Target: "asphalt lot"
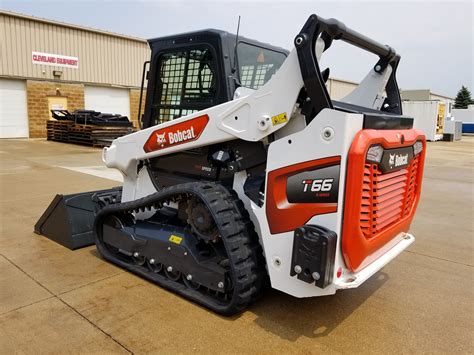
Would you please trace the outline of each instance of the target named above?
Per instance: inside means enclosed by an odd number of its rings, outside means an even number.
[[[358,289],[338,292],[335,296],[307,299],[296,299],[274,290],[269,290],[263,298],[238,317],[223,318],[103,261],[92,247],[71,251],[33,233],[33,226],[56,193],[72,193],[116,186],[118,181],[103,178],[100,157],[101,150],[40,140],[0,140],[0,189],[1,193],[0,236],[0,353],[22,352],[87,353],[119,352],[202,353],[474,353],[474,288],[473,283],[474,261],[474,136],[463,136],[462,142],[429,142],[421,202],[411,230],[417,239],[409,249]]]

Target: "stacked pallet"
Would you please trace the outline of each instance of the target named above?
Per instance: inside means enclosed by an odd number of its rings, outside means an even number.
[[[70,121],[60,121],[50,120],[48,121],[47,122],[47,139],[50,140],[63,142],[67,142],[68,140],[68,133],[69,127],[74,123]]]
[[[49,120],[47,123],[47,139],[49,140],[99,147],[110,146],[112,141],[117,138],[133,132],[134,131],[133,127],[108,126],[104,125],[78,124],[67,120]]]

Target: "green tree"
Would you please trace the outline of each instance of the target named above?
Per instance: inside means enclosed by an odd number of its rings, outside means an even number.
[[[454,108],[461,109],[467,109],[468,105],[474,103],[471,97],[471,94],[469,90],[464,86],[462,86],[462,87],[457,94],[455,101]]]

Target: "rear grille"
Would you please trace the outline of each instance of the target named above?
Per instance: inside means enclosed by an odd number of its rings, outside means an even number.
[[[419,160],[419,156],[416,156],[407,168],[388,173],[382,173],[377,164],[366,163],[364,169],[360,221],[360,225],[363,235],[368,239],[372,238],[389,227],[400,219],[408,215],[413,207],[417,190],[417,177]]]

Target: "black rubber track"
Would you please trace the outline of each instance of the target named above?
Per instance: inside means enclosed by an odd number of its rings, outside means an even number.
[[[97,249],[103,258],[209,309],[220,314],[228,316],[238,313],[245,309],[247,305],[259,296],[267,282],[267,276],[264,260],[258,238],[242,202],[234,191],[230,191],[219,183],[209,182],[192,182],[166,188],[148,196],[134,201],[110,205],[103,208],[97,215],[94,226]],[[152,208],[160,209],[164,203],[171,201],[177,202],[193,197],[197,197],[205,204],[210,211],[215,221],[229,260],[233,289],[229,298],[225,300],[215,296],[188,287],[180,281],[173,281],[163,275],[151,272],[146,267],[133,264],[111,251],[102,243],[102,227],[104,219],[109,215],[122,216],[134,211],[142,211]]]

